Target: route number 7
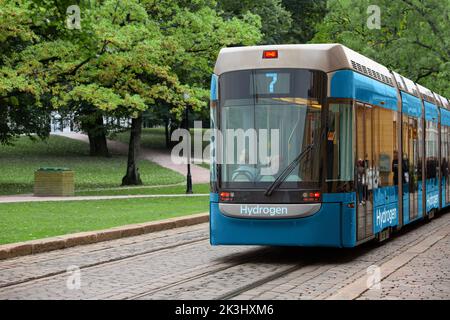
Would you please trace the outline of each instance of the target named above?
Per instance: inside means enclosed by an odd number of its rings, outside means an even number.
[[[277,81],[277,73],[266,73],[266,77],[271,78],[272,78],[272,80],[269,84],[269,92],[272,93],[274,92],[274,86]]]

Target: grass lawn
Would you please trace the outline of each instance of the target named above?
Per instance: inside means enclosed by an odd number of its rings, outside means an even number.
[[[143,128],[142,131],[141,142],[141,146],[153,149],[166,150],[165,137],[165,128]],[[119,141],[128,144],[129,142],[129,130],[117,133],[111,136],[111,139]]]
[[[79,232],[96,230],[136,223],[140,223],[174,217],[198,213],[207,212],[209,207],[208,196],[203,197],[179,198],[120,199],[112,200],[45,202],[0,204],[0,244],[11,243]]]
[[[141,145],[145,148],[163,150],[167,150],[165,142],[165,128],[144,128],[142,131],[141,141]],[[129,131],[120,132],[115,134],[111,136],[111,139],[119,141],[125,143],[129,144]],[[190,129],[191,135],[191,145],[194,150],[193,138],[194,140],[194,129]],[[203,150],[209,145],[209,141],[203,141],[202,146]],[[208,129],[203,129],[204,131]]]
[[[167,194],[185,194],[186,188],[186,183],[181,183],[183,184],[173,186],[155,187],[129,187],[117,188],[101,190],[96,190],[82,191],[76,192],[76,196],[82,196],[105,195],[144,195]],[[207,194],[210,192],[210,188],[209,184],[193,184],[193,190],[194,194]]]
[[[75,185],[76,191],[89,189],[118,187],[125,172],[126,166],[126,156],[114,155],[110,158],[89,157],[89,145],[84,142],[58,136],[52,136],[46,141],[32,141],[27,137],[21,137],[15,141],[15,146],[0,146],[0,195],[32,193],[34,180],[34,171],[41,167],[68,167],[75,171]],[[145,185],[163,185],[181,183],[186,179],[181,174],[165,168],[146,160],[142,160],[139,166],[142,179]]]

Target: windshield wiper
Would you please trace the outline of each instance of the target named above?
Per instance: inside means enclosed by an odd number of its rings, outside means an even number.
[[[285,180],[292,171],[302,159],[306,154],[314,148],[314,144],[310,144],[286,167],[271,185],[266,189],[265,196],[271,196],[274,190],[280,186]]]

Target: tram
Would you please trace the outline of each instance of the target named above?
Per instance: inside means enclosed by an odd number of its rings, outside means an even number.
[[[300,246],[354,247],[370,240],[383,240],[404,226],[420,219],[431,219],[437,211],[450,205],[449,159],[450,155],[450,108],[448,99],[408,79],[378,63],[340,44],[306,44],[302,45],[279,45],[224,48],[219,53],[211,80],[211,127],[213,131],[211,146],[210,239],[211,245],[265,245]],[[259,132],[266,132],[264,137],[259,136]]]

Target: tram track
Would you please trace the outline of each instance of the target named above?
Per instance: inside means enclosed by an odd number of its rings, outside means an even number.
[[[127,300],[134,300],[146,296],[172,288],[189,282],[194,281],[203,277],[212,275],[225,270],[242,265],[251,261],[254,256],[261,256],[261,250],[249,254],[245,253],[246,256],[242,258],[243,260],[238,262],[230,263],[223,265],[228,262],[221,262],[217,267],[212,270],[206,271],[182,280],[177,281],[164,286],[147,291],[128,297]],[[273,248],[265,248],[262,250],[266,251],[266,254],[271,251],[273,251]],[[233,255],[235,256],[243,255],[243,253],[238,253]],[[231,256],[226,260],[231,260],[236,257]]]
[[[170,281],[173,275],[175,281],[133,294],[138,288],[122,299],[139,299],[165,297],[170,297],[170,292],[174,292],[175,296],[183,291],[192,292],[195,300],[196,290],[209,281],[215,282],[216,287],[221,288],[216,294],[212,294],[210,298],[218,300],[232,299],[246,292],[290,275],[303,269],[299,274],[304,280],[297,285],[314,279],[338,265],[343,255],[349,261],[356,259],[361,255],[376,249],[378,245],[368,244],[348,251],[304,248],[292,249],[287,254],[277,247],[270,247],[258,248],[237,252],[220,257],[220,261],[213,260],[202,265],[197,265],[185,270],[181,270],[176,274],[166,274],[152,280],[148,279],[141,288],[153,283]],[[199,233],[199,237],[188,241],[178,241],[167,246],[154,248],[136,253],[113,258],[86,265],[79,267],[83,270],[100,270],[92,272],[98,273],[103,267],[128,260],[132,260],[142,256],[167,252],[171,255],[176,255],[176,252],[192,247],[190,251],[195,252],[197,246],[207,245],[208,236],[203,236]],[[12,288],[12,287],[41,281],[64,274],[66,269],[1,285],[0,289]],[[399,250],[392,248],[392,252],[374,263],[382,263],[403,252],[423,240],[424,235],[420,233],[414,234],[407,246],[400,246]],[[391,241],[404,237],[411,232],[420,231],[424,224],[420,223],[402,229]],[[450,224],[447,220],[437,224],[426,231],[427,234],[437,232]],[[264,273],[252,273],[248,271],[265,264],[267,269],[262,268]],[[364,267],[352,273],[348,279],[365,270]],[[244,280],[239,283],[239,273],[242,271],[249,274],[240,277]],[[101,295],[105,298],[114,298],[114,294],[109,296],[107,291]],[[227,280],[238,285],[232,286],[226,286]],[[330,292],[339,286],[327,289]],[[297,257],[301,257],[303,261],[299,262]],[[297,258],[289,260],[291,255]],[[439,215],[437,219],[443,217]],[[365,261],[363,257],[360,261]],[[171,250],[177,250],[172,253]]]
[[[262,285],[283,277],[294,272],[299,270],[308,265],[304,264],[301,264],[294,266],[281,271],[258,280],[253,283],[246,285],[231,291],[223,295],[214,298],[214,300],[229,300],[241,294],[250,290],[258,287]]]
[[[102,267],[112,264],[121,262],[139,257],[153,254],[157,254],[174,249],[180,249],[198,244],[209,240],[209,237],[201,237],[201,238],[189,241],[184,241],[172,244],[173,245],[153,249],[137,253],[110,259],[91,264],[87,264],[79,267],[80,270],[85,270]],[[210,271],[204,272],[176,283],[171,284],[160,289],[154,290],[155,292],[163,290],[180,284],[186,282],[206,276],[250,261],[256,257],[261,255],[261,249],[252,249],[251,252],[240,252],[231,254],[225,258],[228,261],[238,259],[243,259],[238,262],[229,264],[223,267],[224,262],[219,263],[220,266]],[[0,289],[5,289],[20,285],[26,284],[56,277],[66,273],[66,270],[59,270],[59,271],[48,273],[44,275],[32,277],[22,280],[7,283],[7,284],[0,285]],[[272,251],[274,248],[264,248],[263,251]],[[146,292],[135,296],[147,295],[149,293]],[[243,258],[239,256],[244,256]]]
[[[199,283],[195,284],[196,281],[201,281],[208,277],[212,278],[211,281],[218,279],[226,279],[220,286],[225,287],[228,280],[227,273],[231,273],[233,275],[239,275],[238,270],[230,270],[239,267],[244,267],[248,270],[252,269],[252,264],[276,264],[272,262],[264,262],[259,252],[257,259],[253,259],[249,255],[245,260],[198,274],[193,277],[174,282],[168,285],[162,286],[158,288],[140,293],[126,298],[128,300],[138,299],[148,297],[151,299],[153,294],[164,293],[165,291],[179,287],[178,290],[183,291],[182,285],[187,285],[184,289],[187,291],[191,291],[195,286],[199,286]],[[292,273],[305,269],[304,275],[313,273],[324,266],[317,263],[310,255],[312,252],[306,254],[308,255],[302,262],[288,265],[280,270],[261,277],[255,281],[238,287],[227,292],[218,295],[212,298],[214,300],[227,300],[235,297],[252,289],[257,288],[265,284],[286,276]],[[269,248],[266,252],[270,260],[270,253],[276,250],[276,248]],[[334,264],[328,267],[325,271],[334,267]],[[307,281],[317,276],[313,276],[313,277],[304,281]],[[193,287],[188,287],[190,283]],[[179,297],[174,297],[175,299],[179,299]],[[193,299],[197,299],[195,296]]]
[[[156,248],[137,253],[114,258],[90,264],[87,264],[79,267],[80,270],[83,270],[115,263],[120,262],[138,257],[162,252],[176,248],[187,246],[198,243],[208,240],[208,236],[203,238],[194,240],[186,241],[182,243],[175,243],[172,245],[164,247]],[[55,272],[51,272],[44,275],[32,277],[22,280],[10,282],[6,284],[1,284],[0,289],[6,288],[35,281],[53,277],[64,274],[68,271],[64,270],[60,270]]]
[[[298,274],[305,278],[301,282],[297,282],[297,285],[302,284],[320,277],[324,273],[339,265],[338,262],[327,265],[323,265],[324,253],[326,254],[326,259],[333,261],[342,257],[339,250],[331,251],[333,255],[327,255],[328,251],[323,252],[316,258],[313,256],[307,256],[304,261],[267,275],[260,278],[253,282],[238,287],[225,293],[220,294],[213,298],[215,300],[227,300],[232,299],[248,291],[287,276],[295,272],[305,269],[305,271]],[[194,283],[204,277],[227,278],[220,274],[227,270],[253,261],[244,261],[205,272],[190,278],[175,282],[165,286],[138,294],[127,298],[128,299],[136,299],[148,297],[151,298],[152,295],[171,289],[192,283],[192,289],[187,285],[184,289],[189,291],[199,285]],[[378,264],[392,259],[397,255],[408,250],[408,249],[424,240],[420,235],[415,235],[413,241],[399,251],[394,251],[377,261]],[[361,255],[376,249],[379,245],[369,244],[364,246],[355,248],[347,253],[349,261],[357,258]],[[433,233],[438,232],[449,224],[445,223],[442,225],[438,225],[427,232]],[[421,224],[414,227],[414,229],[400,232],[398,236],[394,237],[392,240],[403,235],[409,231],[420,230]],[[364,271],[366,267],[357,270],[347,278],[349,279],[353,276],[358,275]]]
[[[296,255],[287,257],[286,252],[282,252],[283,250],[278,247],[268,247],[264,249],[264,253],[260,250],[252,254],[248,253],[240,253],[239,255],[245,254],[240,261],[223,266],[223,264],[215,268],[178,281],[130,296],[125,299],[130,300],[138,299],[147,297],[151,299],[154,294],[164,294],[165,291],[176,288],[175,290],[183,291],[182,286],[186,285],[186,291],[190,291],[193,289],[188,285],[196,286],[195,282],[210,277],[212,282],[216,279],[228,279],[228,273],[232,277],[240,273],[237,267],[243,267],[247,270],[250,270],[257,265],[280,266],[282,270],[276,271],[260,278],[253,282],[244,285],[219,295],[213,299],[217,300],[230,299],[242,293],[262,285],[300,270],[307,267],[313,267],[312,270],[305,271],[305,274],[311,273],[321,267],[314,257],[318,249],[322,251],[318,254],[319,260],[329,252],[330,248],[307,248],[295,247],[283,248],[286,250],[296,250]],[[330,249],[336,255],[340,255],[340,249]],[[302,256],[303,261],[299,263],[292,261],[297,261],[299,256]],[[283,268],[283,264],[289,265]],[[227,287],[224,281],[223,287]],[[335,265],[330,265],[330,269]],[[238,270],[231,270],[234,268]]]

